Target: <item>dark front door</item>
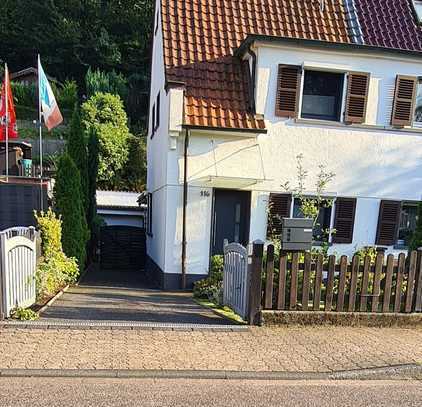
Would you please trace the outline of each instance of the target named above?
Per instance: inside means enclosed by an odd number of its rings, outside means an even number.
[[[250,209],[251,197],[250,192],[230,190],[214,190],[213,230],[212,234],[211,249],[213,255],[218,254],[223,254],[223,244],[225,238],[230,242],[236,242],[246,246],[249,239]]]

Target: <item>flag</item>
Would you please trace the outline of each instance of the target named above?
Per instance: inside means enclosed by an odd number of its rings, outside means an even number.
[[[40,98],[40,107],[42,114],[44,118],[44,122],[46,126],[49,131],[59,125],[63,122],[63,118],[60,111],[58,106],[50,84],[47,78],[41,65],[40,59],[38,59],[38,75]]]
[[[6,129],[7,115],[8,117],[8,138],[17,138],[18,136],[15,111],[10,79],[8,70],[6,65],[4,79],[1,90],[0,103],[0,140],[6,140]],[[6,96],[7,98],[7,104],[6,101]]]

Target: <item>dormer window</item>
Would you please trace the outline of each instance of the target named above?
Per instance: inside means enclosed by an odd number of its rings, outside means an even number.
[[[413,4],[414,8],[418,21],[418,23],[422,23],[422,0],[413,0]]]

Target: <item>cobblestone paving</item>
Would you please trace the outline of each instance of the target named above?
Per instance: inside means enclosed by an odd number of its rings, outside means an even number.
[[[57,369],[179,369],[253,371],[324,372],[396,365],[422,362],[422,330],[329,327],[301,328],[252,328],[248,331],[228,332],[137,330],[89,330],[0,328],[0,368]]]

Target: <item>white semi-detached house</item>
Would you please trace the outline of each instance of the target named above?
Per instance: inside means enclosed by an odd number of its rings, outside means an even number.
[[[422,32],[420,24],[420,1],[406,0],[156,0],[148,145],[148,192],[147,241],[150,270],[166,289],[189,285],[208,274],[210,256],[222,253],[224,239],[242,244],[267,238],[269,216],[276,223],[280,217],[297,216],[297,202],[281,188],[286,182],[297,183],[296,156],[302,153],[304,166],[309,172],[307,186],[313,187],[321,164],[336,174],[326,194],[334,200],[334,207],[320,210],[321,226],[335,228],[337,234],[329,236],[330,250],[340,254],[350,255],[364,246],[376,246],[393,253],[404,251],[416,222],[416,207],[422,196]],[[316,193],[310,188],[306,195],[312,196]]]

